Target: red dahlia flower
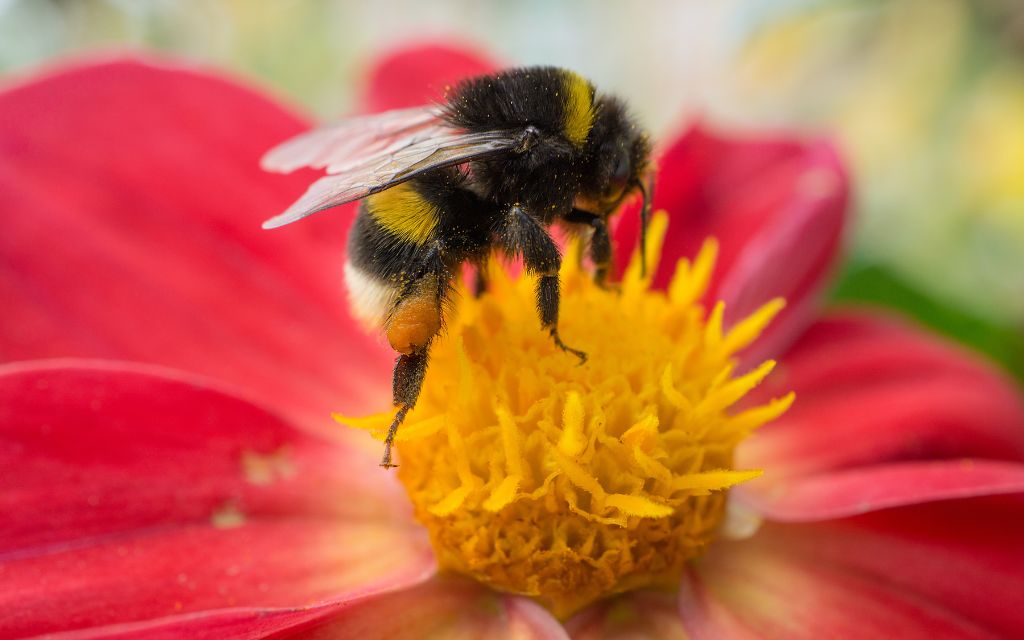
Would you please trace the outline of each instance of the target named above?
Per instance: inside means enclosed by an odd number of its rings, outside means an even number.
[[[608,363],[523,372],[509,396],[507,371],[482,349],[474,360],[474,325],[495,332],[516,308],[516,283],[465,307],[479,322],[453,324],[451,357],[424,391],[424,415],[410,418],[400,474],[431,537],[417,524],[395,475],[376,468],[378,449],[325,424],[330,410],[371,411],[387,408],[390,353],[349,319],[340,289],[343,242],[351,207],[269,234],[258,223],[288,205],[312,177],[262,174],[257,161],[266,149],[309,125],[255,92],[191,69],[139,62],[112,62],[59,70],[0,94],[0,300],[0,637],[401,637],[992,638],[1024,635],[1024,408],[1018,390],[986,363],[897,319],[869,311],[818,312],[815,303],[837,248],[847,200],[846,176],[830,145],[779,139],[723,139],[696,127],[669,146],[661,160],[657,207],[670,215],[654,286],[627,271],[622,296],[662,319],[647,331],[621,332],[624,305],[593,293],[578,274],[568,274],[565,332],[649,350],[617,363],[647,394],[602,387],[583,371],[614,373]],[[551,597],[553,586],[495,569],[494,548],[450,543],[451,534],[530,503],[531,487],[550,508],[507,521],[537,553],[526,558],[538,575],[586,554],[597,581],[614,573],[608,596],[588,606]],[[460,52],[422,48],[386,60],[371,77],[368,104],[373,110],[404,106],[487,64]],[[664,585],[667,547],[692,551],[673,590],[632,589],[640,584]],[[532,596],[570,617],[561,622],[532,600],[436,571],[439,563]],[[490,345],[519,367],[540,367],[514,354],[536,348],[524,318],[516,345]],[[529,415],[539,378],[573,390]],[[689,353],[683,372],[652,363],[679,355],[656,347],[671,333]],[[636,225],[627,214],[619,230],[619,251],[632,246]],[[769,356],[780,363],[757,389],[750,390],[771,367],[752,367]],[[486,434],[474,422],[492,424],[496,445],[479,446]],[[788,304],[754,343],[747,345],[778,309],[777,296]],[[451,383],[483,394],[444,396]],[[447,409],[450,422],[428,412],[454,396]],[[632,400],[661,409],[632,415]],[[613,408],[594,420],[600,398]],[[545,483],[529,475],[555,468]],[[480,451],[496,462],[479,466]]]

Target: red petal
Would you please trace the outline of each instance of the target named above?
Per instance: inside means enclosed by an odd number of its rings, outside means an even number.
[[[276,638],[289,637],[288,633],[321,619],[349,603],[343,602],[300,608],[234,608],[163,617],[137,622],[125,623],[47,634],[46,640],[179,640],[183,638],[218,640],[252,640],[271,637]],[[376,597],[375,593],[362,597]]]
[[[36,555],[5,559],[0,577],[0,609],[6,613],[0,620],[0,634],[10,637],[144,620],[189,611],[199,612],[240,606],[257,607],[303,606],[324,600],[341,603],[366,594],[386,592],[421,581],[434,571],[430,551],[406,532],[392,526],[318,519],[309,516],[249,522],[235,529],[218,529],[205,524],[139,532],[127,537],[91,541],[78,548],[49,549]],[[250,626],[259,629],[261,612],[250,615]]]
[[[707,300],[725,300],[727,323],[742,318],[777,295],[786,298],[789,305],[748,352],[753,361],[779,352],[805,328],[815,314],[815,303],[835,259],[847,209],[848,189],[846,172],[832,145],[822,141],[806,142],[783,138],[725,138],[695,126],[670,146],[660,159],[654,206],[670,213],[670,230],[654,280],[656,286],[666,286],[680,258],[693,257],[706,238],[714,235],[720,242],[719,258]],[[626,212],[617,230],[617,264],[624,265],[638,238],[638,216]]]
[[[340,277],[345,230],[353,212],[349,209],[276,232],[260,230],[260,222],[287,207],[306,187],[312,175],[277,176],[260,171],[258,161],[263,151],[308,125],[261,96],[224,80],[183,69],[132,62],[115,62],[64,70],[0,94],[0,209],[8,212],[0,239],[0,297],[5,303],[0,319],[0,360],[74,356],[146,361],[215,377],[242,386],[268,403],[323,419],[332,408],[356,411],[386,405],[390,355],[348,319]]]
[[[6,551],[143,528],[207,520],[226,505],[255,516],[307,514],[320,517],[387,520],[408,518],[403,494],[390,474],[380,473],[372,456],[298,430],[259,407],[194,378],[173,377],[168,372],[117,363],[103,364],[81,361],[0,366],[0,435],[3,439],[0,488],[0,547]]]
[[[832,472],[786,479],[775,483],[770,480],[743,489],[744,501],[766,517],[778,521],[799,521],[832,519],[897,506],[957,498],[1024,492],[1024,464],[1002,463],[966,459],[957,461],[931,462],[908,462]]]
[[[419,580],[433,570],[430,548],[408,521],[407,509],[392,480],[359,454],[297,430],[252,404],[189,379],[176,379],[149,372],[111,369],[79,364],[62,368],[5,367],[0,380],[0,566],[0,636],[45,632],[139,620],[185,612],[237,606],[296,606],[403,586]]]
[[[787,414],[743,443],[738,452],[738,466],[765,468],[766,474],[737,493],[771,519],[806,520],[835,517],[886,507],[939,499],[1023,490],[1020,461],[1024,461],[1024,400],[1014,384],[972,355],[891,318],[863,313],[846,313],[828,317],[816,324],[784,358],[783,363],[752,399],[756,400],[792,389],[798,399]]]
[[[593,606],[569,620],[565,625],[573,640],[685,640],[687,636],[678,612],[677,598],[669,593],[638,591],[621,596],[612,601]]]
[[[312,640],[332,640],[338,638],[350,638],[392,640],[431,638],[482,638],[500,640],[550,640],[569,639],[560,624],[547,612],[538,605],[522,598],[497,594],[474,582],[454,579],[437,579],[406,590],[366,599],[347,607],[325,623],[292,636]]]
[[[495,71],[500,66],[481,52],[468,48],[456,47],[446,44],[422,44],[400,48],[382,57],[374,66],[368,75],[367,90],[362,102],[364,111],[373,112],[418,106],[442,100],[448,87],[462,79]]]
[[[498,596],[472,584],[444,582],[430,583],[390,597],[370,594],[345,602],[298,609],[234,609],[168,617],[146,621],[56,634],[48,637],[54,640],[129,639],[152,640],[177,640],[181,638],[207,638],[219,640],[265,638],[386,638],[488,638],[519,640],[568,640],[565,632],[556,620],[541,607],[523,598]]]
[[[680,602],[684,622],[694,639],[743,637],[800,639],[828,637],[857,638],[1009,638],[1024,635],[1024,616],[1019,597],[1024,588],[1024,501],[1005,497],[952,501],[878,512],[845,520],[801,525],[768,525],[751,540],[716,545],[698,568],[700,576],[685,582]]]
[[[903,460],[957,458],[967,456],[1019,461],[1024,459],[1024,401],[1014,384],[975,356],[892,317],[866,312],[846,312],[829,315],[812,327],[784,357],[782,363],[752,400],[762,399],[783,389],[796,391],[797,401],[788,413],[744,443],[741,454],[744,464],[754,461],[790,475]]]

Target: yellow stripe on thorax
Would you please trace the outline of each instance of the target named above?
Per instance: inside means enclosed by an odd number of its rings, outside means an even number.
[[[565,88],[566,94],[564,127],[566,136],[572,143],[578,147],[584,144],[593,125],[594,118],[593,95],[592,87],[588,81],[574,72],[565,71]]]
[[[414,244],[423,244],[431,240],[438,223],[438,209],[425,199],[409,183],[404,183],[369,197],[367,201],[367,211],[374,220],[385,229],[402,240]]]

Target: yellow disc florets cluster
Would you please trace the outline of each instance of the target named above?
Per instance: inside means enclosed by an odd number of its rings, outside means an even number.
[[[536,319],[533,278],[511,279],[496,268],[489,292],[478,299],[463,297],[444,337],[435,343],[421,397],[398,433],[399,476],[414,504],[418,519],[427,527],[441,566],[468,575],[498,589],[533,596],[562,617],[604,596],[645,586],[676,585],[686,561],[698,555],[714,537],[723,515],[727,488],[760,475],[760,470],[733,470],[733,448],[754,429],[784,412],[792,400],[792,394],[763,406],[735,410],[736,403],[771,371],[772,361],[738,376],[734,354],[752,341],[783,305],[777,299],[723,333],[721,303],[708,312],[699,302],[708,284],[717,248],[709,240],[692,264],[681,260],[667,292],[651,291],[636,262],[626,272],[619,292],[602,290],[570,259],[563,270],[560,332],[566,343],[589,354],[585,364],[557,348]],[[371,429],[382,437],[393,413],[358,419],[338,418],[344,423]],[[656,250],[667,222],[662,214],[653,220],[650,237]]]

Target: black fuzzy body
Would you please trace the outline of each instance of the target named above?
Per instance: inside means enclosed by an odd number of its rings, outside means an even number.
[[[450,280],[461,264],[467,261],[480,262],[488,255],[494,242],[493,233],[500,215],[498,207],[466,188],[464,175],[457,170],[449,168],[429,172],[411,181],[410,185],[423,199],[436,207],[438,220],[436,228],[430,238],[420,243],[406,242],[370,216],[365,201],[348,236],[348,260],[354,266],[395,288],[406,289],[429,272]]]
[[[409,235],[407,222],[387,219],[376,207],[385,200],[364,202],[349,236],[348,273],[357,274],[363,290],[388,291],[388,312],[383,323],[393,348],[400,353],[393,375],[393,401],[399,409],[388,432],[382,466],[391,466],[391,447],[398,427],[416,402],[427,367],[431,341],[441,327],[452,282],[465,262],[477,263],[479,276],[486,258],[495,248],[522,259],[526,271],[537,278],[536,299],[539,322],[557,347],[585,362],[586,354],[567,345],[558,332],[561,251],[549,234],[550,225],[558,223],[581,227],[591,234],[589,255],[595,267],[595,280],[602,285],[611,270],[611,245],[606,220],[634,188],[649,193],[640,181],[648,166],[649,142],[617,99],[596,93],[592,85],[573,73],[550,66],[510,70],[465,81],[453,89],[442,108],[443,119],[457,129],[473,133],[516,131],[516,150],[480,157],[461,166],[425,170],[400,187],[418,202],[429,203],[435,224],[429,233]],[[406,317],[414,317],[413,327],[429,326],[429,330],[409,344]],[[423,311],[424,300],[430,303],[430,316],[420,324]]]
[[[502,205],[520,204],[544,224],[551,224],[559,215],[571,209],[573,200],[580,187],[582,170],[587,164],[581,153],[564,137],[566,72],[553,66],[511,70],[467,81],[458,86],[448,99],[445,109],[446,118],[454,125],[472,131],[534,127],[540,136],[536,146],[527,154],[511,154],[494,159],[473,163],[474,180],[484,197]]]
[[[613,168],[608,159],[624,153],[637,173],[647,165],[649,149],[645,137],[616,98],[600,95],[586,82],[593,108],[591,132],[583,144],[575,144],[565,135],[567,86],[571,80],[582,81],[577,75],[556,67],[515,68],[465,81],[453,88],[443,107],[444,118],[454,126],[472,132],[531,129],[537,138],[528,151],[474,161],[461,169],[448,167],[427,172],[410,181],[414,189],[439,208],[440,216],[434,239],[416,245],[403,242],[367,216],[365,204],[350,235],[349,254],[354,265],[397,285],[441,264],[450,275],[461,262],[482,260],[493,248],[503,248],[514,254],[523,253],[510,238],[502,237],[515,222],[508,217],[513,206],[545,228],[558,221],[573,223],[574,200],[581,195],[599,200]]]

